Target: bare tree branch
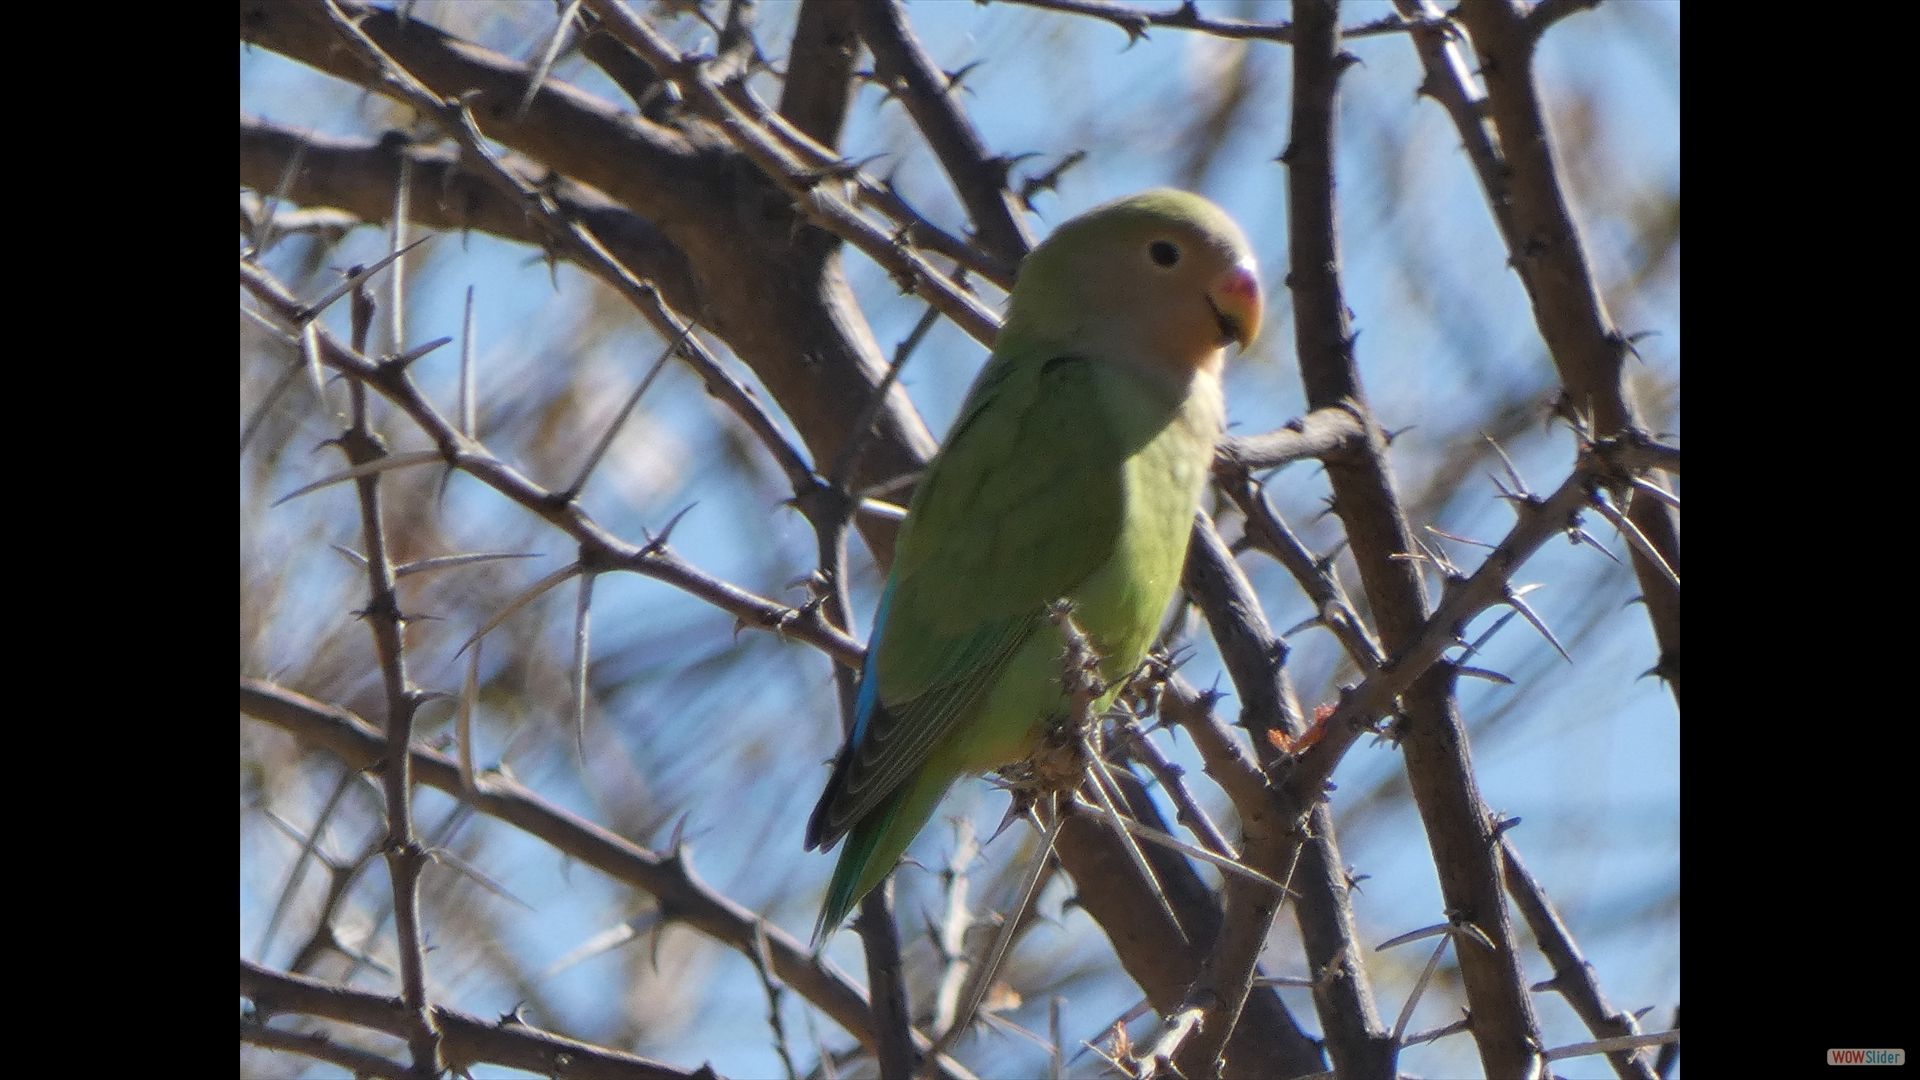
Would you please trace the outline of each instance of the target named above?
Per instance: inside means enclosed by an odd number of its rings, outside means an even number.
[[[414,1074],[406,1066],[369,1052],[341,1044],[320,1033],[299,1033],[270,1028],[243,1017],[240,1021],[240,1039],[242,1043],[295,1054],[330,1063],[351,1071],[357,1076],[372,1076],[392,1080],[404,1080]]]
[[[1202,14],[1192,0],[1184,0],[1175,8],[1165,11],[1149,11],[1106,0],[1004,0],[1007,2],[1106,21],[1127,33],[1130,44],[1147,36],[1147,29],[1158,27],[1188,30],[1228,39],[1290,43],[1293,39],[1293,26],[1288,23],[1266,23],[1227,18],[1210,17]],[[1359,37],[1402,32],[1415,25],[1394,17],[1342,30],[1344,37]]]
[[[1533,70],[1534,47],[1544,26],[1583,5],[1556,2],[1528,18],[1507,4],[1463,5],[1458,16],[1474,42],[1487,91],[1487,113],[1495,130],[1512,206],[1509,259],[1526,285],[1537,323],[1565,387],[1561,413],[1577,423],[1589,423],[1595,436],[1610,437],[1645,428],[1623,386],[1624,365],[1632,346],[1613,323],[1598,289],[1553,158],[1553,147]],[[1654,561],[1636,549],[1632,559],[1661,654],[1654,670],[1666,680],[1678,704],[1681,684],[1679,588],[1658,569],[1661,560],[1677,574],[1680,564],[1678,527],[1673,509],[1654,499],[1637,499],[1629,516],[1661,557]],[[1429,72],[1429,82],[1460,75],[1458,68]]]
[[[1295,914],[1316,979],[1316,1006],[1335,1071],[1356,1077],[1392,1074],[1393,1049],[1374,1008],[1371,989],[1357,961],[1362,952],[1354,931],[1344,867],[1334,835],[1331,811],[1317,795],[1310,804],[1296,803],[1292,792],[1270,786],[1262,775],[1247,776],[1234,755],[1220,755],[1225,733],[1213,733],[1208,744],[1216,748],[1209,765],[1237,775],[1230,790],[1241,816],[1247,863],[1285,883],[1298,898]],[[1271,764],[1277,755],[1268,733],[1284,732],[1292,742],[1304,735],[1311,719],[1303,715],[1285,670],[1286,646],[1273,635],[1251,586],[1207,518],[1197,519],[1183,583],[1205,613],[1242,705],[1240,726],[1253,737],[1255,753]],[[1256,887],[1230,881],[1226,885],[1227,923],[1246,927],[1237,943],[1223,936],[1187,1000],[1204,1010],[1199,1034],[1186,1040],[1181,1057],[1183,1071],[1212,1061],[1248,990],[1278,897],[1263,896]],[[1209,719],[1189,712],[1189,730]]]
[[[345,139],[304,132],[244,115],[240,119],[240,181],[258,190],[297,161],[286,197],[304,206],[340,208],[367,225],[385,224],[393,210],[400,156],[411,159],[413,177],[409,216],[416,226],[449,231],[473,229],[542,249],[551,246],[551,232],[528,214],[524,200],[508,196],[462,166],[456,150],[383,141]],[[549,180],[539,166],[513,154],[502,161],[525,185],[541,185],[566,219],[581,223],[633,274],[656,284],[671,306],[680,311],[700,310],[699,290],[686,256],[648,222],[593,189],[563,178]],[[589,274],[602,269],[583,262]]]
[[[326,364],[372,386],[418,424],[449,464],[470,474],[580,542],[583,559],[600,571],[623,569],[670,583],[736,616],[741,625],[773,630],[823,649],[842,664],[857,668],[865,652],[860,645],[824,623],[815,609],[795,609],[756,596],[701,573],[672,554],[659,539],[637,547],[603,530],[576,502],[559,499],[494,456],[480,443],[463,435],[421,393],[404,370],[374,362],[338,344],[326,331],[316,331]],[[259,268],[241,263],[242,285],[285,320],[304,308]]]
[[[1359,449],[1364,443],[1364,428],[1351,409],[1335,406],[1319,410],[1291,422],[1281,429],[1255,436],[1224,436],[1216,448],[1215,474],[1227,485],[1243,480],[1248,473],[1275,468],[1295,461],[1345,456]]]
[[[1418,551],[1399,505],[1384,438],[1364,401],[1340,278],[1340,255],[1334,201],[1333,130],[1338,79],[1354,58],[1340,50],[1336,0],[1299,0],[1295,7],[1292,133],[1283,159],[1288,166],[1290,270],[1298,354],[1310,409],[1345,406],[1358,413],[1368,432],[1366,452],[1327,462],[1328,477],[1383,644],[1395,655],[1417,639],[1428,601],[1418,567],[1399,556]],[[1526,1075],[1533,1070],[1540,1044],[1539,1026],[1523,981],[1498,872],[1493,824],[1477,793],[1465,730],[1452,695],[1452,670],[1436,666],[1411,683],[1403,699],[1406,719],[1399,731],[1414,797],[1426,827],[1450,917],[1472,923],[1494,944],[1492,950],[1464,948],[1457,951],[1484,1069],[1489,1076]]]
[[[391,888],[402,1000],[409,1016],[405,1036],[412,1056],[411,1075],[420,1080],[436,1078],[442,1067],[439,1036],[426,995],[425,938],[419,912],[419,883],[428,856],[413,831],[411,759],[407,753],[421,696],[410,680],[403,638],[404,615],[396,592],[383,515],[379,473],[371,472],[356,479],[368,592],[363,618],[372,634],[384,689],[386,753],[381,771],[388,828],[383,845]],[[365,389],[357,385],[351,388],[350,424],[336,441],[351,465],[361,470],[387,456],[384,442],[368,428]],[[363,348],[375,308],[363,278],[353,293],[352,325],[356,348]],[[404,229],[395,227],[393,260],[403,249]]]
[[[460,1071],[478,1063],[497,1064],[554,1077],[603,1077],[612,1080],[719,1080],[709,1067],[689,1071],[538,1030],[515,1016],[494,1023],[441,1007],[434,1008],[434,1023],[443,1036],[443,1050],[450,1067]],[[259,1036],[267,1031],[284,1037],[275,1048],[285,1048],[372,1075],[404,1077],[407,1071],[387,1063],[394,1071],[381,1071],[373,1064],[385,1060],[345,1048],[351,1056],[315,1053],[319,1033],[283,1032],[264,1026],[274,1016],[297,1015],[317,1017],[406,1037],[412,1021],[401,999],[344,988],[295,974],[280,972],[240,959],[240,995],[253,1003],[255,1037],[248,1038],[249,1023],[242,1020],[243,1040],[275,1046]]]
[[[756,934],[764,934],[775,975],[872,1050],[876,1048],[874,1024],[864,996],[835,966],[809,955],[801,943],[705,885],[694,873],[683,847],[663,855],[643,849],[589,821],[547,803],[501,774],[480,777],[478,790],[468,793],[462,786],[457,763],[443,755],[415,747],[410,756],[416,781],[470,802],[477,811],[513,826],[573,858],[658,899],[664,921],[681,922],[752,958]],[[355,770],[372,767],[384,757],[383,740],[357,716],[264,681],[243,679],[240,686],[241,712],[336,754]],[[943,1061],[943,1075],[965,1077],[966,1071]],[[917,1045],[923,1048],[931,1044],[917,1035]]]
[[[786,77],[778,110],[795,128],[825,148],[837,148],[852,96],[853,80],[860,48],[854,6],[837,0],[803,0],[789,49]]]
[[[1010,264],[1017,264],[1033,246],[1033,238],[1023,219],[1021,200],[1007,187],[1007,161],[991,155],[957,101],[957,79],[940,71],[912,32],[902,6],[895,0],[855,4],[860,32],[873,55],[877,77],[905,107],[935,153],[967,209],[980,242],[993,255]]]
[[[519,122],[512,117],[530,74],[524,66],[443,33],[423,21],[346,0],[340,7],[383,52],[443,100],[478,91],[465,100],[482,133],[572,179],[591,185],[658,228],[689,260],[700,300],[688,313],[732,347],[769,389],[805,440],[815,460],[830,460],[885,372],[880,353],[843,280],[831,236],[803,229],[788,195],[708,128],[673,130],[629,115],[560,81],[546,81]],[[241,3],[241,39],[386,95],[377,71],[338,44],[331,22],[317,0],[265,5]],[[869,487],[918,470],[935,446],[902,390],[896,390],[856,471],[856,487]],[[876,544],[892,535],[893,523],[863,517],[861,531]]]
[[[1633,1016],[1615,1009],[1608,1001],[1582,951],[1548,899],[1542,885],[1530,874],[1510,839],[1503,835],[1500,848],[1505,882],[1539,946],[1553,966],[1554,976],[1548,985],[1568,1002],[1595,1036],[1603,1038],[1641,1035],[1640,1027]],[[1609,1062],[1622,1080],[1654,1080],[1652,1056],[1624,1051],[1609,1052]]]
[[[891,273],[904,289],[923,296],[975,339],[990,346],[998,330],[998,318],[925,260],[917,251],[881,231],[822,181],[827,178],[808,168],[736,106],[721,91],[701,65],[686,58],[617,0],[586,0],[610,31],[684,89],[690,104],[715,125],[768,177],[780,186],[808,220],[849,241]]]

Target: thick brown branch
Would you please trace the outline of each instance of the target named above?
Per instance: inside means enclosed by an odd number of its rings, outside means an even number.
[[[1215,473],[1225,483],[1244,477],[1247,473],[1269,469],[1304,459],[1337,457],[1357,451],[1365,445],[1364,425],[1350,409],[1336,406],[1317,410],[1274,431],[1252,436],[1225,436],[1216,447]]]
[[[991,346],[1000,320],[974,297],[960,289],[916,251],[868,221],[825,182],[830,177],[808,167],[723,93],[700,63],[685,57],[617,0],[585,0],[613,33],[684,89],[691,107],[712,123],[768,179],[784,192],[805,219],[850,242],[890,272],[904,289],[917,292],[979,342]]]
[[[1142,849],[1191,943],[1161,915],[1161,907],[1108,827],[1086,813],[1067,815],[1055,846],[1063,866],[1077,887],[1075,902],[1100,924],[1122,966],[1156,1010],[1166,1015],[1177,1009],[1200,972],[1200,959],[1216,939],[1222,924],[1221,909],[1186,857],[1153,844]],[[1323,1068],[1319,1053],[1275,992],[1262,986],[1248,996],[1242,1014],[1243,1020],[1231,1033],[1224,1052],[1234,1077],[1299,1076]],[[1121,810],[1148,825],[1164,830],[1166,825],[1138,779],[1127,769],[1114,773],[1127,800]]]
[[[552,246],[551,233],[529,214],[524,201],[509,197],[462,166],[453,148],[398,145],[369,139],[343,139],[301,131],[244,115],[240,119],[240,182],[260,192],[275,193],[286,170],[298,160],[300,167],[284,193],[288,201],[303,206],[341,208],[367,224],[385,224],[393,213],[401,155],[411,160],[409,225],[448,231],[471,229],[542,248]],[[629,271],[656,284],[675,310],[694,312],[702,307],[699,290],[686,256],[650,223],[591,188],[560,177],[549,182],[543,167],[511,154],[502,163],[528,185],[541,185],[567,219],[582,223]],[[582,263],[591,274],[600,268]]]
[[[445,34],[416,15],[403,20],[394,13],[349,0],[340,6],[385,54],[442,99],[464,96],[484,136],[577,181],[593,186],[656,227],[688,260],[700,301],[687,312],[751,366],[805,440],[814,460],[831,461],[884,375],[885,363],[842,276],[833,237],[807,228],[785,192],[715,130],[698,124],[678,131],[640,119],[560,81],[545,81],[522,119],[514,118],[530,72],[514,61]],[[313,1],[273,3],[245,0],[240,5],[241,38],[373,91],[395,95],[376,70],[341,43],[323,5]],[[857,487],[873,486],[918,470],[935,446],[903,390],[894,390],[876,422],[877,433],[861,456],[853,478]],[[869,540],[890,548],[892,523],[866,516],[859,524]]]
[[[797,129],[825,148],[837,148],[852,96],[853,78],[860,49],[854,6],[841,0],[803,0],[790,45],[779,113]]]

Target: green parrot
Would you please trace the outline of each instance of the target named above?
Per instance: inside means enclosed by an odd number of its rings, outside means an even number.
[[[971,387],[953,430],[920,479],[897,539],[894,567],[881,596],[857,695],[854,726],[807,826],[806,848],[826,850],[846,836],[814,933],[816,947],[891,870],[956,779],[1019,763],[1035,750],[1048,723],[1066,716],[1064,637],[1048,610],[1064,598],[1099,659],[1103,709],[1144,658],[1174,596],[1225,411],[1220,377],[1227,343],[1246,348],[1259,328],[1263,305],[1252,251],[1242,231],[1222,209],[1194,194],[1160,188],[1102,205],[1061,225],[1021,266],[992,355]]]

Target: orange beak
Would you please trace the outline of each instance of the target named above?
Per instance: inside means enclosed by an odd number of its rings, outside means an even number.
[[[1216,278],[1207,295],[1220,325],[1223,345],[1230,341],[1237,342],[1243,354],[1260,330],[1263,312],[1262,296],[1254,268],[1249,262],[1231,268]]]

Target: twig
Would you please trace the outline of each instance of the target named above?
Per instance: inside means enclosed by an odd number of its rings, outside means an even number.
[[[1184,0],[1177,8],[1162,12],[1146,11],[1106,0],[1005,0],[1012,3],[1107,21],[1127,33],[1129,44],[1146,37],[1148,28],[1159,27],[1188,30],[1228,39],[1290,43],[1293,39],[1293,26],[1288,23],[1266,23],[1204,16],[1191,0]],[[1344,37],[1360,37],[1403,32],[1422,24],[1395,17],[1390,17],[1340,31]]]
[[[1543,886],[1530,874],[1511,840],[1503,834],[1500,844],[1504,881],[1537,944],[1554,969],[1553,979],[1536,989],[1550,989],[1562,995],[1594,1036],[1603,1039],[1641,1035],[1636,1018],[1611,1006],[1601,988],[1595,972],[1545,894]],[[1625,1080],[1654,1080],[1655,1074],[1649,1057],[1622,1050],[1608,1051],[1613,1070]]]
[[[1041,842],[1022,879],[1013,908],[1002,921],[986,958],[973,977],[971,990],[961,1007],[955,1011],[952,1023],[942,1034],[936,1046],[937,1051],[944,1052],[968,1029],[1017,935],[1045,877],[1045,869],[1052,856],[1064,815],[1057,803],[1051,808],[1048,825],[1041,830]],[[922,1077],[926,1075],[927,1066],[923,1065]]]
[[[391,888],[402,997],[411,1021],[406,1035],[415,1077],[436,1077],[442,1066],[439,1041],[426,995],[425,944],[419,911],[419,881],[428,857],[414,832],[410,748],[413,721],[423,698],[408,674],[402,629],[404,620],[389,559],[378,473],[356,478],[369,597],[362,615],[371,632],[384,688],[386,753],[382,770],[387,826],[383,847]],[[360,469],[386,456],[385,443],[369,428],[366,394],[357,384],[351,387],[350,424],[336,442],[352,466]],[[356,348],[363,350],[373,308],[362,279],[355,293],[352,322]],[[396,261],[406,248],[397,243],[389,261]]]

